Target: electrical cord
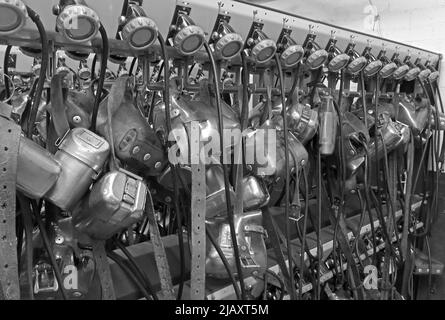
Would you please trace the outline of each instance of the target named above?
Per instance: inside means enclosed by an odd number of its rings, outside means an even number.
[[[392,209],[387,211],[388,220],[390,214],[394,228],[397,226],[395,215],[396,208],[392,205],[395,203],[395,199],[392,198],[390,190],[391,190],[389,180],[389,171],[388,156],[386,144],[384,143],[384,139],[382,134],[380,132],[379,135],[382,141],[382,143],[384,154],[384,159],[383,164],[384,162],[384,169],[385,177],[387,177],[386,182],[387,194],[388,198],[386,202],[388,206]],[[396,241],[397,245],[400,245],[398,231],[397,233],[395,229],[395,233]],[[392,242],[391,234],[389,234],[388,244],[389,246]],[[413,137],[410,138],[413,139]]]
[[[113,239],[114,244],[122,251],[127,258],[130,265],[136,276],[144,283],[148,293],[153,297],[153,300],[159,300],[152,285],[151,284],[148,278],[145,274],[140,268],[136,262],[134,258],[128,250],[119,240],[115,239]]]
[[[37,114],[46,77],[46,71],[48,67],[49,59],[49,50],[47,45],[48,41],[46,32],[42,22],[38,14],[30,8],[31,7],[26,6],[28,14],[31,19],[37,27],[39,33],[41,44],[41,65],[39,77],[39,81],[37,85],[33,103],[29,116],[28,121],[28,126],[26,134],[28,138],[32,138],[32,133]]]
[[[97,54],[95,54],[92,61],[91,70],[91,81],[95,80],[96,76],[95,78],[95,72],[97,60]]]
[[[9,102],[13,97],[16,91],[16,87],[10,76],[5,74],[4,76],[5,80],[7,78],[12,81],[11,82],[13,88],[12,93],[9,94],[9,98],[8,95],[7,98],[1,102],[6,103],[10,104],[9,103]],[[7,94],[5,90],[5,95],[7,95]],[[9,91],[9,86],[8,89]],[[6,90],[6,87],[5,88]]]
[[[220,159],[223,170],[225,191],[225,195],[227,207],[227,213],[235,259],[238,275],[239,280],[241,287],[241,296],[242,300],[246,300],[246,295],[245,290],[243,273],[241,265],[238,243],[236,235],[236,231],[234,223],[234,216],[231,201],[229,185],[230,186],[228,171],[227,167],[224,163],[224,145],[223,136],[222,132],[224,127],[222,109],[220,103],[220,97],[219,82],[217,70],[215,61],[213,56],[212,51],[208,43],[204,41],[204,46],[208,55],[210,62],[214,80],[215,84],[215,95],[216,105],[218,116],[218,130],[220,134],[220,144],[221,154]]]
[[[26,266],[26,272],[28,283],[28,294],[30,299],[34,301],[33,280],[33,229],[32,214],[30,206],[29,200],[21,194],[17,195],[19,201],[22,215],[23,224],[25,232],[25,236]]]
[[[317,171],[317,209],[317,231],[316,229],[317,237],[317,243],[320,243],[321,215],[322,210],[321,197],[321,183],[322,179],[321,170],[321,157],[320,148],[317,148],[317,166],[318,170]],[[320,300],[320,293],[321,289],[320,282],[320,278],[321,256],[318,248],[317,251],[317,282],[316,286],[317,300]],[[334,237],[333,242],[333,252],[335,252],[335,246],[336,240]],[[305,188],[307,188],[307,177],[305,177]],[[308,206],[307,202],[305,206]]]
[[[95,99],[93,107],[91,123],[91,131],[96,132],[96,127],[97,117],[103,89],[107,64],[109,53],[109,48],[108,37],[104,26],[100,23],[99,31],[102,41],[102,51],[100,65],[100,71],[97,89],[96,92]]]
[[[179,245],[180,257],[181,264],[180,265],[180,281],[178,291],[177,299],[180,300],[182,296],[185,279],[185,255],[183,239],[182,218],[182,214],[179,208],[178,199],[179,199],[178,178],[178,173],[177,166],[169,161],[170,168],[173,174],[174,202],[174,207],[176,215],[177,231]],[[167,138],[172,130],[170,110],[169,75],[169,66],[168,62],[169,60],[164,40],[161,34],[158,32],[158,40],[160,44],[164,62],[164,96],[165,112],[166,120]]]
[[[292,260],[292,252],[290,236],[289,206],[290,199],[289,194],[289,185],[290,181],[289,170],[290,172],[289,163],[289,156],[288,129],[285,98],[284,78],[279,55],[276,53],[275,58],[276,66],[278,70],[280,82],[280,88],[282,108],[283,127],[284,135],[285,163],[284,167],[285,173],[285,210],[286,232],[286,243],[288,259],[289,271],[291,283],[292,291],[289,293],[292,300],[295,300],[294,279],[293,275]],[[300,164],[294,164],[297,166]],[[304,229],[303,232],[307,232]],[[304,249],[304,245],[302,244],[302,245]]]
[[[139,59],[136,57],[135,56],[132,60],[129,71],[129,76],[132,76],[133,72],[136,62]]]
[[[34,212],[34,216],[37,222],[40,232],[43,243],[46,250],[55,275],[57,281],[59,285],[58,286],[64,300],[68,300],[68,296],[64,287],[63,282],[64,284],[56,259],[52,250],[52,247],[50,242],[46,231],[45,226],[40,216],[40,209],[41,205],[37,205],[36,201],[32,200],[31,203]]]
[[[283,281],[276,273],[269,269],[266,269],[265,273],[265,277],[267,273],[268,274],[275,278],[278,281],[280,285],[280,295],[279,300],[283,300],[285,289],[285,285]]]
[[[34,80],[28,95],[28,100],[26,103],[24,111],[23,110],[22,116],[20,120],[20,124],[22,128],[26,125],[26,121],[25,121],[30,113],[30,109],[32,106],[33,97],[35,96],[35,92],[37,85],[39,81],[37,77],[35,80]]]
[[[151,102],[149,106],[150,108],[148,118],[150,123],[152,122],[154,105],[154,102],[156,94],[154,91],[152,94]],[[162,63],[159,69],[159,71],[157,77],[156,82],[159,82],[161,77],[162,71],[166,62],[164,61],[162,61]],[[168,61],[167,62],[168,64]],[[169,78],[169,75],[168,76]]]
[[[234,289],[236,297],[239,300],[241,296],[240,291],[238,286],[234,275],[230,268],[230,266],[224,254],[219,245],[216,241],[208,227],[206,225],[206,234],[211,243],[217,252],[226,270]]]
[[[9,80],[10,78],[8,73],[9,65],[9,58],[12,47],[11,45],[8,45],[5,50],[4,57],[3,65],[4,79],[5,90],[6,98],[11,97],[9,86]],[[11,79],[11,83],[13,84],[13,82]],[[5,101],[6,103],[9,99]]]
[[[115,262],[133,282],[138,288],[139,290],[147,300],[151,300],[151,296],[137,278],[136,276],[128,266],[124,263],[123,258],[116,254],[115,252],[111,251],[107,251],[107,256]]]

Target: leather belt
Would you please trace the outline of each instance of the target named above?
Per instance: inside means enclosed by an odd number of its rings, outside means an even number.
[[[152,241],[155,257],[155,261],[157,266],[158,272],[160,278],[161,288],[164,300],[175,300],[174,293],[171,275],[167,259],[165,250],[160,234],[158,226],[156,221],[152,198],[150,192],[147,193],[146,211],[149,223],[150,240]]]
[[[191,213],[191,226],[192,230],[191,237],[191,286],[190,299],[195,300],[203,300],[205,297],[205,269],[206,247],[205,228],[206,206],[206,185],[205,164],[201,161],[200,156],[201,145],[200,140],[200,127],[198,121],[192,121],[191,126],[191,142],[194,147],[190,149],[197,152],[191,154],[192,186]]]
[[[94,260],[96,265],[96,269],[98,273],[101,286],[102,300],[116,300],[111,273],[105,249],[105,241],[101,240],[94,240],[92,243],[92,248]]]
[[[20,291],[18,273],[16,225],[15,227],[16,211],[16,179],[17,161],[21,132],[20,126],[0,116],[0,179],[1,183],[0,192],[0,283],[0,299],[20,299]]]

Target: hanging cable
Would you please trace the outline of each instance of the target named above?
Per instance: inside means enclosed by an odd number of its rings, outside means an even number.
[[[122,251],[127,258],[130,265],[135,275],[141,279],[145,285],[149,294],[153,297],[153,300],[159,300],[152,285],[151,284],[148,278],[145,274],[140,268],[132,255],[128,250],[119,240],[115,239],[113,239],[114,244]]]
[[[286,242],[288,260],[290,279],[291,279],[292,291],[288,294],[290,294],[292,300],[295,300],[294,282],[292,262],[292,252],[290,236],[289,204],[290,200],[289,193],[289,184],[290,180],[289,171],[290,171],[289,164],[289,152],[288,133],[287,116],[286,112],[285,93],[285,89],[284,78],[280,58],[277,53],[275,56],[276,68],[277,66],[280,82],[280,88],[282,108],[283,127],[284,135],[285,163],[284,167],[285,173],[285,208]],[[294,164],[298,167],[299,164]],[[301,255],[304,255],[303,251]]]
[[[134,57],[132,60],[129,71],[129,76],[132,76],[134,68],[138,59],[137,57]]]
[[[28,121],[27,131],[26,133],[28,138],[31,138],[32,136],[33,129],[37,114],[46,77],[46,73],[49,61],[49,55],[47,34],[38,14],[29,7],[27,5],[27,12],[31,19],[37,27],[39,33],[41,45],[41,65],[39,77],[39,81],[37,85],[33,103],[29,116]]]
[[[96,132],[96,124],[99,106],[101,100],[104,83],[107,64],[109,53],[109,48],[108,37],[105,29],[102,24],[100,24],[99,31],[102,41],[102,47],[101,58],[99,79],[96,92],[95,99],[93,107],[91,123],[91,131]]]
[[[9,58],[12,47],[11,45],[8,45],[5,50],[4,57],[3,67],[4,77],[5,93],[6,97],[4,98],[9,98],[11,94],[10,95],[9,82],[9,75],[8,71],[9,67]]]
[[[209,58],[215,84],[215,97],[218,116],[218,130],[220,134],[220,146],[221,152],[220,159],[223,170],[226,202],[227,206],[227,213],[235,259],[239,280],[241,287],[241,296],[242,300],[246,300],[246,295],[244,285],[244,280],[239,251],[234,222],[234,217],[230,194],[230,185],[228,171],[227,167],[224,163],[224,152],[223,129],[224,127],[222,109],[220,103],[220,95],[218,74],[215,61],[210,47],[208,43],[204,41],[204,46]]]
[[[180,262],[181,260],[180,269],[180,280],[177,298],[179,300],[181,299],[185,280],[185,258],[183,237],[182,220],[182,214],[179,208],[178,199],[179,199],[178,178],[178,173],[177,166],[169,161],[170,168],[172,172],[173,176],[174,200],[174,207],[176,215],[177,230],[178,240],[180,255]],[[170,96],[169,89],[170,85],[169,80],[169,59],[166,48],[164,40],[161,34],[158,32],[158,40],[160,44],[163,57],[164,61],[163,63],[164,69],[164,98],[166,122],[167,138],[172,130],[170,110]]]
[[[25,231],[25,241],[26,263],[26,274],[28,282],[28,294],[30,299],[34,301],[33,280],[33,231],[32,212],[30,206],[29,200],[21,194],[18,194],[17,197],[20,204],[21,214]],[[38,279],[35,280],[38,281]]]
[[[107,256],[117,264],[132,281],[138,288],[139,290],[147,300],[151,300],[151,296],[144,287],[138,279],[132,270],[124,263],[123,258],[119,256],[119,255],[112,251],[107,251]]]
[[[40,216],[40,206],[34,201],[31,202],[34,212],[34,216],[37,222],[40,232],[41,237],[49,258],[57,281],[59,285],[58,286],[64,300],[69,299],[65,289],[63,284],[63,280],[56,259],[52,250],[53,250],[46,231],[45,226]]]
[[[223,252],[218,244],[210,231],[206,225],[206,234],[211,243],[217,252],[226,270],[234,289],[235,295],[239,301],[241,297],[239,288],[234,275],[230,268],[230,266]]]
[[[90,76],[91,81],[94,81],[96,77],[95,74],[97,59],[97,54],[94,54],[93,61],[92,59],[91,72],[91,78]]]

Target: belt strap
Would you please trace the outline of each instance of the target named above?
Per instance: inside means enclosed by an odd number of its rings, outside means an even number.
[[[99,275],[99,279],[101,284],[102,300],[116,300],[112,278],[110,269],[105,248],[105,241],[101,240],[95,240],[92,244],[92,249],[97,271]]]
[[[192,187],[191,212],[191,226],[192,230],[191,237],[191,286],[190,299],[195,300],[204,300],[205,296],[205,268],[206,248],[205,227],[206,205],[206,185],[205,164],[201,161],[200,156],[201,145],[200,142],[200,127],[198,122],[194,121],[191,124],[191,142],[194,147],[190,149],[197,152],[191,153]]]
[[[160,279],[161,287],[163,296],[165,300],[174,300],[174,293],[171,276],[165,250],[156,221],[152,198],[150,192],[147,192],[146,210],[149,223],[149,228],[151,243],[152,241],[155,257],[155,259]]]
[[[21,127],[12,122],[0,117],[0,188],[0,270],[0,299],[20,299],[20,292],[18,274],[17,245],[15,219],[16,217],[16,179],[17,161],[21,131]]]

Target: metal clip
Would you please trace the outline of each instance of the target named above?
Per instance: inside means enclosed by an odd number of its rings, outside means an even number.
[[[55,277],[54,270],[50,266],[45,263],[36,267],[36,274],[34,288],[34,293],[37,294],[41,292],[57,292],[59,287],[58,288],[58,283]],[[46,281],[48,285],[43,287],[41,287],[40,280],[42,279]],[[39,270],[39,267],[43,268],[43,270]],[[50,285],[52,280],[52,286]]]
[[[57,140],[55,142],[55,146],[58,147],[59,147],[62,142],[66,137],[67,136],[71,129],[68,129],[63,135],[62,137],[57,138]]]

